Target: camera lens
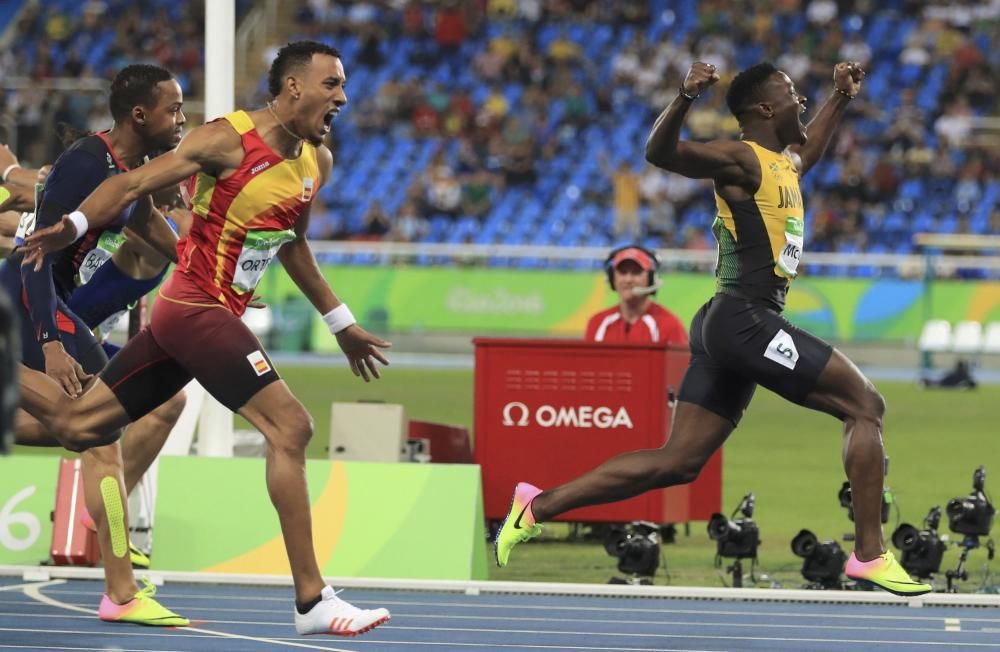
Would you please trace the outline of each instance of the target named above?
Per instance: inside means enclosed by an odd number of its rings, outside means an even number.
[[[708,533],[711,539],[718,540],[739,532],[739,526],[732,522],[725,516],[717,513],[712,516],[708,524]]]
[[[791,548],[794,554],[802,558],[809,557],[815,551],[817,543],[817,537],[811,531],[803,529],[794,537],[791,543]]]
[[[898,527],[892,536],[892,541],[893,545],[903,551],[909,551],[916,548],[919,538],[919,531],[912,525],[904,523]]]
[[[973,507],[967,500],[959,498],[953,498],[947,504],[946,511],[949,517],[953,519],[963,516],[970,511]]]

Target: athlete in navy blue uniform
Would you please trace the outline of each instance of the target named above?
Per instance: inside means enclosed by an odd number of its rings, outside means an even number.
[[[47,256],[39,270],[33,265],[22,265],[22,254],[16,253],[0,266],[0,283],[20,308],[23,364],[53,377],[70,396],[78,396],[89,378],[103,368],[108,358],[86,323],[67,306],[73,293],[106,259],[102,253],[127,228],[131,236],[143,239],[169,260],[176,260],[176,236],[148,197],[127,206],[109,227],[91,229],[74,246]],[[170,149],[179,142],[184,121],[181,87],[167,70],[151,65],[131,65],[122,70],[111,83],[110,106],[114,122],[113,129],[76,140],[57,160],[39,196],[35,214],[37,228],[58,223],[64,214],[75,209],[103,180],[142,164],[150,153]],[[127,513],[120,446],[116,444],[82,452],[86,506],[95,523],[105,569],[106,591],[98,613],[103,620],[160,625],[187,625],[188,621],[157,604],[150,588],[139,590],[132,571],[127,542]],[[18,443],[50,444],[52,436],[22,413],[18,415],[17,438]]]

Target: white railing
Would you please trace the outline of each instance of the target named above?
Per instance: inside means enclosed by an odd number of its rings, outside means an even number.
[[[522,245],[509,245],[439,244],[362,241],[314,241],[310,244],[318,256],[335,255],[370,254],[385,259],[417,257],[422,255],[468,261],[482,261],[494,258],[522,259],[537,258],[552,261],[603,261],[610,249],[602,247],[569,247]],[[929,263],[936,273],[948,274],[959,268],[970,268],[1000,271],[1000,257],[993,255],[945,255],[806,252],[804,263],[826,267],[839,267],[856,268],[863,267],[892,268],[908,275],[922,275]],[[716,250],[661,249],[656,252],[666,269],[687,266],[714,267],[717,259]]]

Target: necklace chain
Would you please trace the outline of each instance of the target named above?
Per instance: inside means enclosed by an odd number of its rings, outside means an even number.
[[[272,115],[278,123],[289,135],[298,140],[304,140],[303,138],[295,133],[285,125],[282,121],[278,116],[276,112],[275,107],[276,102],[272,101],[267,101],[266,105]]]

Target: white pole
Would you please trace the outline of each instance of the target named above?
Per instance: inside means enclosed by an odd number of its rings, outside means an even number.
[[[234,77],[235,37],[235,0],[205,0],[205,123],[232,111],[234,107],[235,81]]]

